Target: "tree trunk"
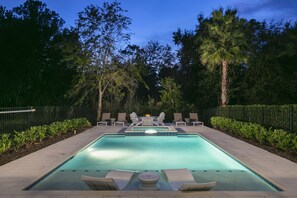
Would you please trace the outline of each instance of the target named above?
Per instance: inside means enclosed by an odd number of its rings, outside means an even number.
[[[226,61],[222,61],[222,74],[221,91],[221,106],[226,107],[224,106],[228,105],[228,83],[227,79],[228,73],[227,75],[228,69],[228,63]]]
[[[101,119],[102,105],[102,98],[103,94],[101,90],[100,89],[99,87],[98,92],[98,96],[97,111],[97,121],[100,121]]]

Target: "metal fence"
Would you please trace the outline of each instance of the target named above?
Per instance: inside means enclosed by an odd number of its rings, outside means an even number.
[[[95,124],[96,118],[96,111],[90,107],[84,107],[62,106],[44,106],[42,107],[10,107],[0,108],[0,133],[9,133],[15,130],[17,131],[24,130],[32,126],[37,126],[42,125],[49,124],[56,121],[61,121],[67,119],[82,117],[86,117],[90,121]]]
[[[249,105],[245,106],[234,106],[220,107],[208,109],[204,111],[206,121],[204,122],[209,122],[210,117],[215,116],[220,116],[229,118],[241,121],[256,123],[260,124],[268,128],[283,129],[289,132],[297,134],[297,105]]]

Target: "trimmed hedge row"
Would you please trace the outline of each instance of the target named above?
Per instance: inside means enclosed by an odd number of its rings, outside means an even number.
[[[250,122],[260,124],[267,127],[272,127],[276,129],[283,129],[293,133],[297,134],[297,105],[292,104],[290,105],[232,105],[224,107],[219,107],[217,116],[224,117],[246,122]]]
[[[18,132],[16,131],[15,130],[13,134],[0,134],[0,154],[3,153],[12,147],[13,149],[17,150],[21,147],[25,145],[27,146],[33,143],[38,141],[41,142],[44,138],[49,137],[49,138],[57,135],[61,135],[63,133],[68,133],[66,132],[77,130],[75,129],[91,126],[90,122],[85,118],[78,118],[76,119],[72,119],[66,120],[59,122],[53,122],[53,123],[49,125],[37,126],[31,127],[27,130]]]
[[[245,138],[259,142],[259,143],[269,145],[281,150],[292,153],[297,153],[297,135],[278,129],[267,129],[261,125],[253,123],[238,121],[229,118],[219,117],[211,117],[211,123],[214,128],[222,130],[228,132],[239,135]]]

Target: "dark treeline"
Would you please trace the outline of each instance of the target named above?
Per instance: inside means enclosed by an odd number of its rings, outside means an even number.
[[[291,23],[273,22],[269,23],[252,20],[249,21],[245,19],[243,29],[247,45],[246,52],[246,62],[241,64],[234,64],[229,67],[229,104],[288,104],[297,102],[297,47],[297,23]],[[213,106],[220,104],[220,82],[221,68],[217,68],[211,71],[201,64],[201,58],[199,55],[199,50],[201,43],[199,38],[203,36],[204,32],[204,24],[207,19],[200,16],[198,19],[199,22],[196,29],[192,31],[184,30],[186,31],[179,30],[174,33],[174,37],[175,43],[180,45],[179,55],[181,74],[180,79],[188,79],[182,84],[184,93],[190,101],[198,106],[206,107]]]
[[[11,10],[7,10],[0,6],[0,86],[1,95],[0,100],[0,106],[44,105],[45,104],[61,104],[67,102],[63,96],[70,86],[75,70],[67,67],[63,60],[60,46],[67,35],[63,29],[64,22],[57,13],[48,9],[45,4],[37,1],[27,1],[22,5]]]
[[[10,10],[0,6],[0,106],[55,105],[78,104],[88,104],[98,108],[106,109],[112,107],[119,107],[128,106],[132,109],[138,105],[163,108],[169,112],[202,109],[222,104],[221,97],[221,83],[223,63],[226,59],[227,77],[226,104],[285,104],[297,102],[297,22],[270,22],[244,19],[237,16],[236,10],[215,10],[210,18],[198,16],[195,30],[178,30],[173,33],[173,41],[179,48],[175,53],[169,45],[162,45],[156,41],[150,41],[144,46],[129,44],[129,34],[124,33],[132,20],[124,16],[125,11],[121,9],[120,4],[116,2],[110,4],[106,3],[101,6],[89,6],[79,14],[75,27],[65,28],[63,19],[55,12],[48,9],[46,5],[40,1],[27,0],[24,4]],[[112,20],[100,29],[102,16],[108,16],[114,13],[120,13],[116,22]],[[93,17],[92,13],[96,13],[97,27],[87,26]],[[229,16],[233,16],[231,25],[227,27],[219,21],[231,20]],[[216,52],[220,47],[230,48],[231,51]],[[103,106],[99,107],[100,100],[101,95]],[[120,27],[117,32],[110,32]],[[229,32],[234,32],[230,37]],[[110,19],[107,17],[104,23]],[[102,90],[99,85],[103,86]]]

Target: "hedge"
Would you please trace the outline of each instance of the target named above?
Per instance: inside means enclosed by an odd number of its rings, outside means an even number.
[[[31,127],[28,129],[24,131],[14,131],[14,133],[10,135],[11,134],[0,134],[0,154],[3,153],[11,148],[15,150],[17,150],[21,147],[25,145],[27,146],[34,143],[35,142],[39,141],[40,142],[45,138],[50,138],[54,136],[60,135],[63,133],[68,133],[66,132],[77,130],[75,129],[91,126],[90,122],[85,118],[78,118],[74,119],[71,119],[58,122],[55,122],[49,125],[37,126]]]
[[[297,154],[297,135],[288,132],[284,130],[278,129],[268,129],[259,124],[252,123],[248,122],[237,121],[233,119],[221,117],[211,117],[211,123],[214,128],[218,129],[235,134],[239,135],[245,138],[259,142],[259,143],[269,145],[278,149],[288,152]]]
[[[229,118],[241,121],[248,122],[256,123],[266,127],[272,127],[276,129],[283,129],[293,133],[297,134],[297,104],[292,104],[290,105],[236,105],[232,105],[224,107],[219,107],[217,116]]]

